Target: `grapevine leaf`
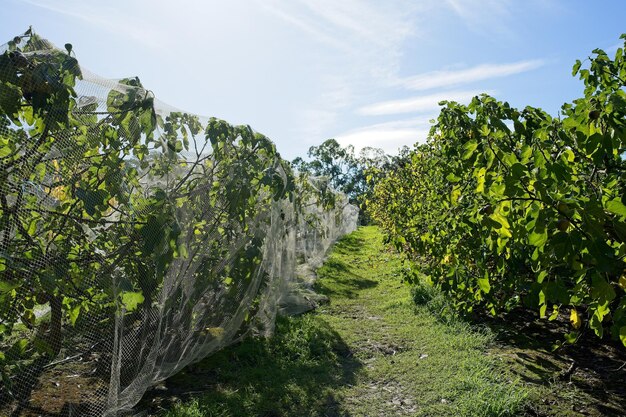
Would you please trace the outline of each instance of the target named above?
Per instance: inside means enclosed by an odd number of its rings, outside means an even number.
[[[141,292],[123,292],[121,295],[121,301],[125,308],[127,312],[131,312],[135,310],[139,304],[143,303],[145,299],[144,296]]]
[[[548,235],[546,230],[541,231],[537,231],[535,228],[530,234],[528,240],[529,238],[529,244],[530,244],[536,247],[540,247],[544,246],[548,238]]]
[[[477,147],[478,147],[478,143],[474,140],[470,140],[463,145],[463,152],[462,159],[465,160],[470,159]]]
[[[576,309],[577,308],[572,308],[570,316],[570,322],[572,326],[574,329],[578,329],[581,327],[582,321],[579,314]]]
[[[582,64],[583,63],[579,60],[576,60],[576,61],[572,69],[572,76],[575,76],[578,72],[579,71]]]
[[[615,198],[615,199],[608,201],[606,205],[607,210],[621,217],[626,217],[626,205],[623,204],[619,198]]]
[[[69,310],[68,313],[69,318],[72,325],[73,326],[74,326],[79,316],[81,309],[81,305],[79,304]]]
[[[18,283],[16,283],[4,281],[0,281],[0,293],[7,293],[19,287],[21,285]]]

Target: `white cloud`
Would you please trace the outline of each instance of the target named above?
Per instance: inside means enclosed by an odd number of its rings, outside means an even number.
[[[415,119],[403,120],[377,124],[372,125],[348,131],[336,136],[336,140],[343,146],[351,145],[354,146],[356,152],[365,147],[373,147],[383,149],[386,153],[391,154],[397,153],[397,150],[404,145],[411,146],[418,142],[424,142],[427,138],[430,127],[427,117]]]
[[[383,8],[377,3],[369,3],[359,0],[346,0],[339,2],[332,0],[300,0],[316,17],[320,18],[330,26],[353,35],[358,38],[369,41],[370,45],[374,44],[383,47],[395,47],[397,42],[413,32],[412,26],[402,19],[403,14],[400,9]]]
[[[605,52],[608,54],[612,54],[616,53],[619,48],[623,48],[624,46],[624,42],[619,42],[605,49]]]
[[[509,24],[515,14],[513,8],[515,4],[512,0],[445,0],[442,5],[448,8],[454,13],[471,29],[478,32],[496,32],[502,35],[513,36]]]
[[[138,24],[134,21],[132,16],[126,15],[115,9],[105,8],[100,7],[96,8],[89,3],[80,1],[58,2],[52,2],[48,0],[21,0],[24,2],[34,6],[71,17],[101,28],[110,33],[117,34],[122,34],[140,43],[145,46],[155,49],[162,49],[169,46],[170,42],[157,27],[150,27],[146,24]]]
[[[417,90],[424,90],[443,87],[450,87],[482,80],[504,77],[532,70],[538,68],[545,63],[541,60],[526,60],[518,62],[503,64],[484,64],[465,69],[455,70],[445,70],[429,72],[406,78],[401,80],[400,84],[408,89]]]
[[[316,40],[344,49],[349,45],[364,49],[363,46],[396,49],[398,43],[414,32],[415,27],[407,17],[415,7],[405,2],[394,2],[387,4],[361,0],[346,0],[339,2],[332,0],[256,0],[257,4],[288,23],[309,34]]]
[[[350,47],[339,38],[331,35],[319,28],[313,23],[302,17],[300,17],[296,14],[285,11],[284,8],[277,5],[269,1],[259,1],[258,5],[284,21],[292,25],[311,36],[318,41],[343,51],[349,51]]]
[[[298,111],[295,117],[297,129],[296,127],[292,136],[305,143],[312,145],[322,141],[328,137],[327,131],[337,122],[338,115],[337,111],[314,108],[310,108]]]
[[[363,107],[358,110],[359,114],[371,116],[386,115],[405,113],[422,113],[435,111],[439,109],[439,102],[444,100],[462,102],[462,103],[469,102],[473,97],[482,93],[486,93],[492,95],[496,93],[492,91],[476,91],[452,91],[436,93],[424,96],[415,97],[406,99],[386,101],[377,103]]]
[[[393,79],[401,60],[404,42],[418,30],[416,10],[424,8],[403,0],[391,0],[382,3],[369,0],[344,0],[340,2],[333,0],[254,0],[256,4],[280,24],[295,30],[294,36],[304,35],[307,40],[311,41],[310,46],[294,59],[302,59],[310,54],[316,77],[317,94],[308,104],[297,110],[294,119],[298,127],[293,131],[306,142],[316,143],[330,136],[344,125],[348,117],[341,115],[372,95],[371,91],[389,87],[389,80]]]

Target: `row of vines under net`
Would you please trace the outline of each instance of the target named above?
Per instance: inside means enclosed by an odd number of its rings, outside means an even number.
[[[0,376],[0,415],[117,416],[129,413],[148,388],[194,362],[248,335],[269,336],[277,314],[303,312],[315,303],[309,280],[302,277],[301,268],[316,266],[335,239],[357,228],[358,211],[343,195],[332,190],[323,178],[307,178],[293,172],[269,139],[246,126],[233,126],[219,119],[199,117],[162,104],[135,78],[108,81],[81,68],[68,45],[64,51],[29,31],[0,47]]]

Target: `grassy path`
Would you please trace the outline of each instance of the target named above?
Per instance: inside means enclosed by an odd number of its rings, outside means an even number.
[[[424,307],[416,307],[408,287],[400,283],[401,262],[399,256],[383,246],[381,233],[375,227],[365,227],[339,241],[318,274],[317,291],[329,297],[330,302],[314,312],[298,317],[278,320],[275,337],[270,340],[250,340],[220,352],[166,382],[185,400],[175,405],[162,404],[168,417],[233,416],[295,417],[316,416],[495,416],[519,415],[522,411],[526,395],[521,385],[502,370],[484,349],[493,341],[488,332],[478,332],[461,323],[441,323]],[[197,393],[189,397],[189,390]]]

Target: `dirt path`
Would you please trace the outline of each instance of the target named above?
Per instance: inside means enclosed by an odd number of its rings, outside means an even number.
[[[408,287],[400,281],[402,264],[399,256],[383,245],[381,235],[377,228],[367,227],[361,229],[338,244],[324,266],[319,270],[318,290],[332,301],[317,312],[318,318],[327,321],[348,346],[348,354],[353,356],[363,365],[357,374],[355,385],[341,389],[337,396],[339,409],[352,416],[433,415],[514,415],[521,411],[524,390],[500,369],[485,353],[484,347],[491,342],[490,334],[475,332],[462,323],[440,323],[425,309],[416,308]]]
[[[489,416],[588,416],[623,415],[623,359],[593,351],[585,355],[601,360],[591,368],[582,358],[577,359],[578,366],[567,379],[554,379],[569,363],[567,358],[552,354],[537,344],[527,347],[496,340],[491,331],[456,320],[443,321],[446,316],[438,313],[447,305],[442,296],[424,286],[410,287],[401,282],[403,267],[400,256],[383,244],[383,236],[376,227],[364,227],[338,242],[317,274],[315,291],[329,301],[314,311],[294,317],[279,317],[273,338],[250,338],[223,350],[188,368],[151,390],[135,410],[142,416],[191,417],[287,417]],[[505,321],[506,329],[500,333],[509,337],[516,327]]]
[[[367,417],[412,416],[505,416],[521,415],[526,390],[503,370],[496,359],[485,353],[485,347],[493,341],[488,332],[475,332],[463,323],[442,323],[425,307],[416,307],[409,286],[401,283],[402,263],[399,255],[383,245],[381,232],[376,227],[364,227],[343,239],[334,247],[325,263],[317,272],[316,290],[331,301],[314,311],[297,317],[279,320],[274,337],[269,340],[252,339],[218,353],[168,381],[164,388],[175,402],[157,404],[167,410],[167,417],[233,416],[294,417],[318,416]],[[182,396],[182,403],[175,403]]]
[[[319,270],[318,290],[332,301],[317,312],[318,319],[328,322],[346,344],[350,355],[363,365],[355,375],[355,384],[337,391],[338,410],[345,411],[329,415],[374,416],[408,415],[423,416],[443,415],[492,416],[520,415],[543,416],[626,416],[624,389],[624,355],[619,348],[593,339],[554,353],[550,351],[549,337],[560,340],[562,333],[551,334],[547,320],[538,320],[534,314],[517,317],[517,323],[511,321],[512,317],[500,321],[500,326],[490,325],[499,335],[497,341],[495,332],[476,324],[472,326],[456,320],[441,322],[447,316],[438,313],[447,305],[444,297],[426,286],[418,286],[421,303],[416,304],[407,286],[400,284],[402,266],[399,255],[383,245],[380,231],[373,227],[365,227],[341,241],[335,248],[324,266]],[[572,361],[577,365],[572,371]]]

